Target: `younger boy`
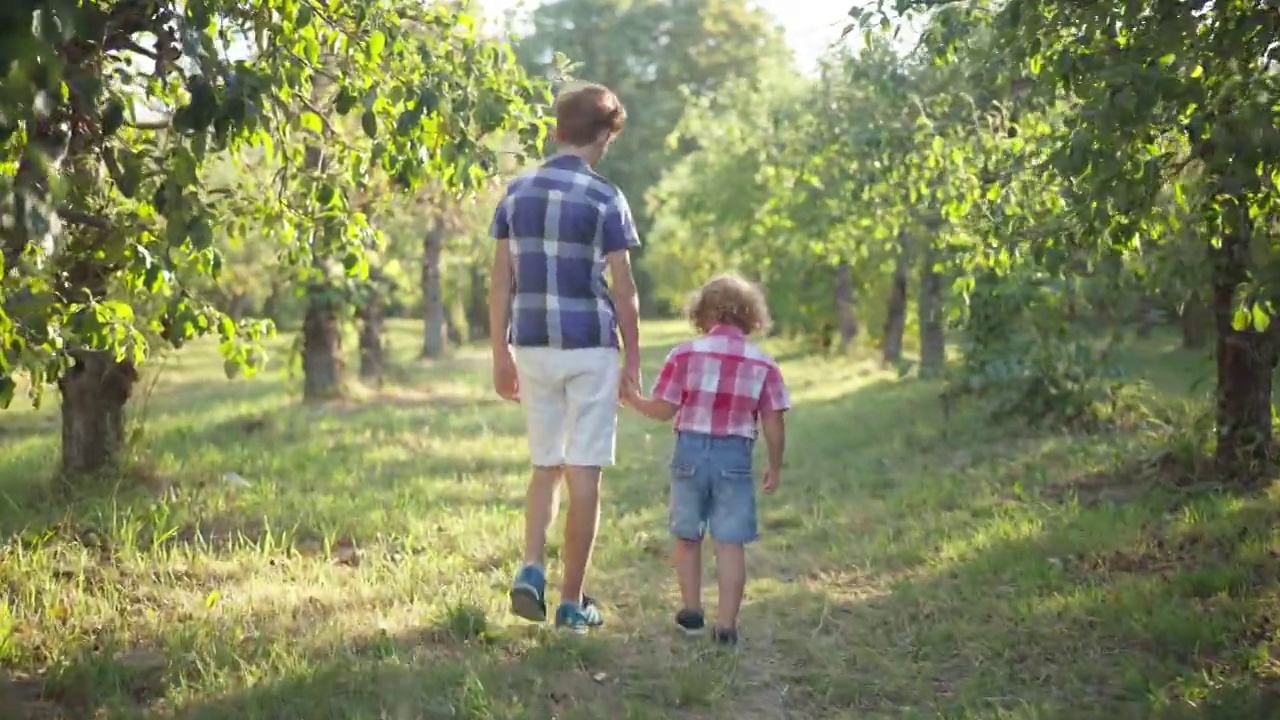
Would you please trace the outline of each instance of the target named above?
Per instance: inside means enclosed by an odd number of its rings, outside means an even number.
[[[737,275],[727,274],[714,277],[690,298],[687,317],[702,336],[677,346],[668,356],[650,398],[631,388],[626,402],[645,416],[661,421],[675,420],[676,444],[671,466],[669,521],[675,544],[673,560],[684,604],[674,621],[686,634],[699,635],[706,629],[701,595],[703,534],[708,528],[715,545],[719,606],[713,636],[719,644],[737,644],[737,620],[746,580],[744,545],[758,540],[756,499],[752,470],[752,455],[758,418],[768,449],[768,465],[763,478],[763,492],[772,494],[779,482],[785,444],[784,412],[790,408],[788,393],[776,363],[746,337],[766,330],[770,320],[763,292]]]

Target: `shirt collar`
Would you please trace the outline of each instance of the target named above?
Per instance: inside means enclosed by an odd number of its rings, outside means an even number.
[[[745,333],[739,328],[735,326],[726,324],[716,324],[709,330],[708,335],[721,336],[740,338],[745,337]]]
[[[561,152],[553,155],[547,159],[546,164],[564,168],[572,168],[589,169],[589,166],[585,159],[580,156],[569,153]]]

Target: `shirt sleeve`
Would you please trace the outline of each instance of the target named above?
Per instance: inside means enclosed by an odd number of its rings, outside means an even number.
[[[677,348],[669,354],[661,370],[653,390],[652,397],[678,406],[682,405],[685,388],[685,369],[684,356]]]
[[[759,410],[765,412],[789,410],[791,406],[788,391],[779,368],[770,365],[763,384],[759,405]]]
[[[618,191],[613,200],[606,208],[603,226],[602,252],[608,254],[622,250],[633,249],[640,245],[638,233],[628,202],[622,192]]]
[[[502,201],[497,205],[491,225],[490,230],[491,237],[496,240],[506,240],[510,238],[510,227],[508,205],[509,204],[505,196]]]

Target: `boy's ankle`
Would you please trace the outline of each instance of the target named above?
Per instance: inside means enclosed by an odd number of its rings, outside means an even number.
[[[738,632],[736,626],[732,628],[726,628],[717,624],[713,630],[712,636],[716,643],[723,645],[736,646],[738,642]]]

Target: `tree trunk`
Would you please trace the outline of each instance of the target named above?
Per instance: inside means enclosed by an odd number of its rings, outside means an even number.
[[[284,290],[279,282],[272,281],[270,293],[264,301],[261,310],[262,317],[272,320],[278,326],[282,324],[281,312],[282,298]]]
[[[1196,294],[1189,298],[1185,303],[1180,316],[1182,336],[1182,348],[1189,350],[1200,350],[1206,347],[1209,341],[1211,314],[1200,296]]]
[[[883,337],[882,356],[885,363],[896,363],[901,360],[907,308],[909,260],[909,242],[906,232],[899,232],[897,255],[888,304]]]
[[[93,351],[72,352],[74,363],[59,382],[61,397],[61,456],[63,473],[71,477],[97,474],[117,468],[125,449],[125,406],[138,379],[136,368],[129,362],[117,362],[110,353]]]
[[[423,237],[422,279],[424,310],[424,335],[422,353],[423,358],[437,359],[443,356],[446,344],[446,316],[443,299],[441,264],[444,236],[442,224],[436,220]]]
[[[303,342],[304,402],[318,402],[330,400],[341,396],[344,390],[343,373],[344,368],[341,356],[341,328],[339,310],[342,301],[338,297],[338,290],[327,280],[329,276],[325,258],[312,246],[312,267],[320,277],[307,286],[307,304],[303,321]],[[309,172],[319,172],[326,164],[323,148],[309,144],[305,149],[304,164]],[[319,96],[328,82],[318,78],[313,88],[313,96]]]
[[[385,305],[380,286],[381,278],[379,274],[371,272],[365,301],[360,311],[360,329],[358,341],[360,361],[359,374],[362,382],[372,387],[381,388],[384,380],[385,358],[383,339],[383,332],[385,313]]]
[[[446,336],[449,344],[455,346],[462,346],[464,339],[461,330],[451,315],[446,319]]]
[[[1237,289],[1247,279],[1250,266],[1250,226],[1246,210],[1240,206],[1226,210],[1226,230],[1219,248],[1210,247],[1213,269],[1213,310],[1216,332],[1217,387],[1215,468],[1223,480],[1249,486],[1264,477],[1271,457],[1272,439],[1272,380],[1277,358],[1274,323],[1269,332],[1256,332],[1251,325],[1241,330],[1233,329],[1233,319],[1238,301]]]
[[[1139,302],[1137,316],[1137,324],[1135,332],[1136,337],[1140,339],[1150,338],[1160,317],[1159,304],[1159,299],[1148,294],[1144,294]]]
[[[483,264],[477,262],[470,267],[470,284],[466,315],[469,338],[474,341],[488,338],[490,333],[489,324],[489,313],[487,291],[487,278]]]
[[[943,277],[937,270],[938,252],[935,245],[931,242],[926,244],[921,262],[919,299],[917,304],[920,347],[920,369],[922,374],[932,374],[941,371],[945,365],[945,315],[943,299]]]
[[[851,265],[846,262],[837,266],[834,285],[834,291],[839,333],[839,347],[841,352],[847,352],[859,333],[860,329],[855,311],[855,298],[853,273]]]
[[[343,389],[343,363],[341,357],[341,327],[335,303],[331,298],[334,290],[325,283],[315,283],[308,289],[308,301],[303,323],[303,340],[304,402],[328,401],[341,396]]]

